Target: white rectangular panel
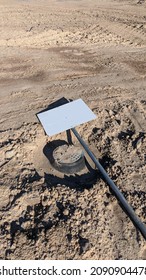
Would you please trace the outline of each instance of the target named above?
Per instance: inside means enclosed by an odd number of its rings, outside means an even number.
[[[38,117],[47,135],[50,136],[54,135],[72,128],[76,126],[92,120],[96,118],[96,116],[83,101],[82,99],[78,99],[78,100],[73,101],[66,104],[44,112],[40,113],[37,114]]]

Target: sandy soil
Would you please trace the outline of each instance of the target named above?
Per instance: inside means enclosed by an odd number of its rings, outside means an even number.
[[[145,134],[146,130],[145,117],[146,102],[145,98],[146,76],[146,2],[141,0],[120,1],[116,0],[67,1],[59,0],[0,0],[0,96],[1,104],[0,115],[1,149],[0,153],[1,175],[0,198],[0,259],[7,259],[146,259],[146,247],[144,238],[135,228],[130,220],[123,211],[97,171],[94,180],[86,180],[83,175],[61,177],[61,175],[55,175],[43,153],[43,148],[50,139],[45,136],[43,129],[37,119],[35,114],[53,102],[62,97],[75,99],[82,98],[97,116],[96,120],[79,127],[78,131],[106,169],[108,173],[123,193],[142,221],[146,224],[145,150],[146,144]],[[65,135],[61,134],[55,138],[64,139]]]

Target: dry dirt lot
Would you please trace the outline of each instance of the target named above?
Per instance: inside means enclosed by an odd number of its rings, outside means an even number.
[[[142,0],[93,0],[89,1],[81,0],[72,1],[58,0],[0,0],[0,131],[1,135],[0,146],[1,183],[0,188],[0,259],[7,259],[146,259],[146,247],[144,239],[120,207],[116,199],[97,171],[91,180],[90,176],[86,180],[83,174],[61,176],[55,175],[43,153],[43,148],[50,139],[46,136],[35,114],[46,107],[51,103],[63,97],[74,99],[82,98],[97,116],[97,119],[77,128],[83,138],[93,151],[124,195],[142,221],[146,224],[146,192],[145,171],[146,125],[145,121],[146,99],[146,2]],[[63,139],[66,135],[62,134],[56,137]]]

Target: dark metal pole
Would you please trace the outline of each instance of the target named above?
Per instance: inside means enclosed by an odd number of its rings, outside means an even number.
[[[71,134],[71,133],[70,129],[66,131],[67,136],[67,140],[69,145],[73,145]]]
[[[139,230],[145,239],[146,239],[146,225],[142,223],[138,217],[136,215],[133,209],[128,203],[124,196],[123,195],[106,172],[102,166],[99,162],[95,157],[94,155],[90,150],[87,145],[77,132],[75,128],[72,128],[72,131],[85,150],[95,164],[96,166],[102,174],[104,178],[110,187],[121,204],[125,210],[127,214],[134,224]]]

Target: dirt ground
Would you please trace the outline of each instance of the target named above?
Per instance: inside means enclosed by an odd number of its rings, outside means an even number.
[[[124,212],[109,188],[102,179],[98,171],[93,174],[85,174],[67,175],[55,174],[43,152],[46,143],[55,139],[65,139],[64,133],[52,138],[46,136],[41,125],[36,117],[36,113],[45,108],[51,103],[63,97],[75,100],[81,97],[97,116],[96,120],[80,126],[77,130],[95,154],[142,221],[146,224],[146,193],[145,170],[146,125],[145,121],[146,99],[146,2],[141,0],[90,0],[67,1],[63,0],[0,0],[0,131],[1,135],[0,146],[1,183],[0,188],[0,259],[7,259],[135,259],[146,259],[146,245],[144,239]]]

